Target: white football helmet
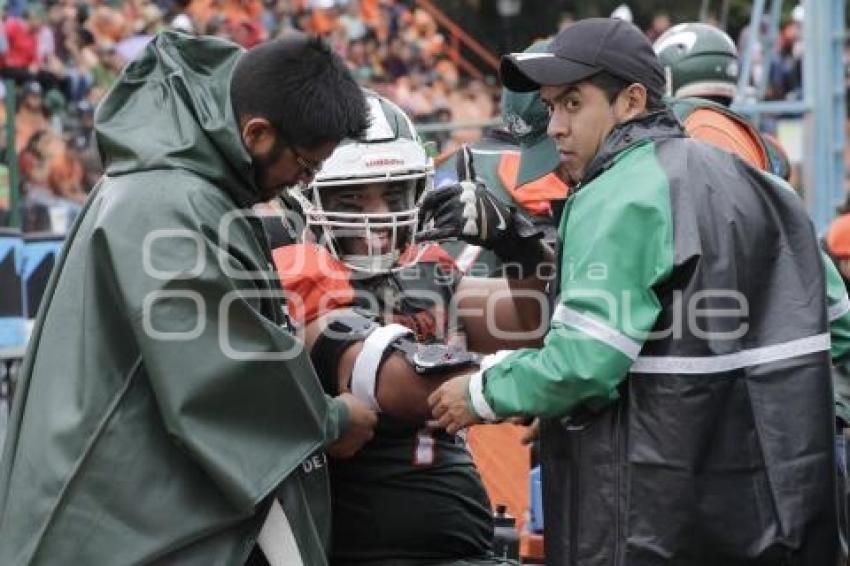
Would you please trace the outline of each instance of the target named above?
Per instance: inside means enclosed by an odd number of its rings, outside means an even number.
[[[421,254],[415,240],[418,218],[418,206],[421,195],[432,186],[434,171],[433,161],[424,148],[409,117],[395,104],[371,91],[365,91],[371,122],[365,137],[360,140],[344,140],[324,163],[310,185],[292,188],[291,193],[303,208],[307,228],[318,234],[322,243],[333,255],[353,270],[371,274],[385,273],[401,269],[418,261]],[[363,213],[328,209],[328,196],[332,191],[359,185],[369,185],[374,183],[403,184],[404,203],[396,203],[391,212]],[[363,238],[369,248],[366,255],[347,254],[340,245],[340,238]],[[380,249],[373,249],[374,236],[389,237],[390,252],[382,254]]]

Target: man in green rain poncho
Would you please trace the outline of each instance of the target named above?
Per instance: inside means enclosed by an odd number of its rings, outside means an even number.
[[[245,51],[225,41],[166,33],[157,37],[138,60],[130,64],[97,111],[96,131],[107,169],[72,231],[46,293],[20,377],[0,471],[0,565],[243,564],[258,544],[270,563],[322,565],[327,534],[328,486],[323,448],[340,457],[350,455],[371,437],[375,416],[356,400],[325,397],[301,344],[293,338],[261,225],[248,211],[253,204],[273,197],[281,187],[309,179],[342,138],[360,137],[368,125],[365,99],[342,61],[321,42],[298,34]]]

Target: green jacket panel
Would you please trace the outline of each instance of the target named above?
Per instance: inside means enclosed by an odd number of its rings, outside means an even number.
[[[850,305],[844,281],[835,265],[826,253],[822,252],[827,285],[827,296],[828,314],[831,342],[830,353],[835,366],[832,373],[835,401],[835,408],[836,416],[840,418],[846,423],[850,423],[850,371],[848,367],[850,348]]]
[[[640,349],[646,333],[652,329],[660,309],[653,287],[672,270],[672,222],[666,180],[663,173],[651,157],[653,146],[649,142],[618,155],[617,172],[600,177],[569,197],[559,229],[562,239],[560,295],[552,325],[542,349],[525,349],[509,356],[500,364],[487,370],[485,397],[498,415],[532,413],[544,416],[563,415],[582,403],[605,404],[617,397],[617,388]],[[639,184],[627,184],[636,177],[644,181]]]

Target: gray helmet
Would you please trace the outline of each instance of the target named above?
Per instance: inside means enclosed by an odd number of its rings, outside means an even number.
[[[668,94],[678,98],[689,96],[734,99],[737,92],[739,69],[737,51],[734,43],[726,33],[711,25],[700,23],[682,23],[671,28],[657,39],[653,47],[665,72]]]

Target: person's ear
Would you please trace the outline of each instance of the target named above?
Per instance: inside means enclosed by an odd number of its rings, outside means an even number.
[[[275,130],[267,119],[258,117],[251,118],[244,122],[242,128],[242,140],[250,155],[268,155],[275,146],[276,136]]]
[[[619,93],[615,102],[615,112],[618,122],[624,122],[632,119],[644,113],[647,108],[647,91],[645,86],[639,83],[633,83],[624,89]]]

